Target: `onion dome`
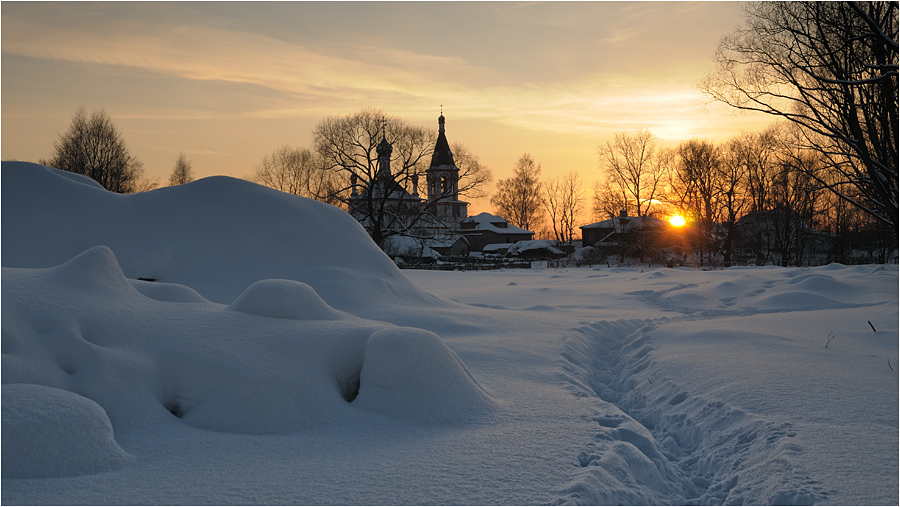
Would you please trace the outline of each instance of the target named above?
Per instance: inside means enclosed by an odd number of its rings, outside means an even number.
[[[383,136],[383,138],[376,148],[376,153],[380,156],[390,156],[392,152],[392,146]]]

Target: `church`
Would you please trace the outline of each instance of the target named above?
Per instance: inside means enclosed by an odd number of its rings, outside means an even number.
[[[430,165],[425,173],[426,198],[419,195],[419,174],[411,175],[411,193],[393,174],[391,168],[392,145],[384,136],[376,148],[377,160],[377,171],[373,182],[367,186],[358,184],[355,174],[351,182],[352,188],[348,209],[350,213],[371,232],[375,228],[397,232],[404,236],[444,241],[459,233],[459,223],[467,217],[468,202],[459,200],[459,169],[456,165],[445,133],[445,118],[442,113],[438,119],[439,130]]]

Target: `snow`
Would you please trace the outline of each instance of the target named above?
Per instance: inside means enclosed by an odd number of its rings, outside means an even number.
[[[230,178],[213,178],[136,195],[111,195],[84,178],[29,164],[2,163],[2,497],[8,504],[813,504],[898,504],[898,270],[896,265],[805,268],[734,268],[717,271],[615,267],[457,272],[398,270],[344,211]]]
[[[130,462],[131,458],[115,441],[111,424],[103,408],[91,400],[68,391],[31,384],[4,385],[2,392],[2,417],[3,439],[2,453],[3,477],[39,478],[104,472],[120,468]]]
[[[385,239],[384,247],[384,251],[393,257],[397,257],[404,256],[412,258],[428,258],[437,259],[442,255],[431,247],[451,246],[447,241],[429,240],[422,240],[407,236],[392,236]]]
[[[501,216],[491,214],[486,212],[483,212],[477,215],[469,217],[462,221],[464,223],[473,223],[477,225],[471,230],[492,231],[498,234],[523,234],[531,232],[511,224]]]
[[[290,280],[273,280],[269,279],[255,282],[242,293],[227,309],[253,315],[265,317],[296,320],[335,320],[343,318],[341,313],[333,309],[319,297],[312,287],[304,283]]]
[[[528,240],[526,241],[519,241],[509,248],[507,253],[510,255],[521,255],[527,252],[539,250],[552,254],[561,255],[565,253],[557,247],[559,243],[553,240]]]
[[[104,245],[113,250],[128,279],[148,278],[189,287],[210,301],[229,304],[254,282],[266,279],[298,280],[309,285],[335,309],[368,305],[374,315],[380,306],[412,302],[426,304],[437,300],[409,283],[375,244],[358,240],[365,231],[347,212],[307,199],[301,199],[245,181],[226,177],[206,178],[183,185],[132,195],[110,194],[88,178],[27,163],[3,163],[3,217],[2,266],[17,267],[46,267],[59,265],[94,246]],[[358,287],[356,291],[340,290],[329,300],[331,286]]]

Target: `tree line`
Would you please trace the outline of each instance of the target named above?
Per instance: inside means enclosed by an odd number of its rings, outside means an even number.
[[[805,146],[803,132],[790,123],[777,123],[761,132],[744,132],[720,143],[699,139],[686,140],[671,148],[661,148],[648,130],[620,134],[597,150],[606,179],[594,188],[592,208],[595,219],[613,218],[624,209],[629,216],[667,218],[673,215],[684,216],[688,223],[684,233],[694,259],[699,265],[732,264],[737,243],[756,252],[752,260],[765,262],[772,252],[777,252],[778,263],[796,264],[810,260],[803,257],[814,254],[849,263],[853,250],[872,249],[892,250],[897,247],[892,229],[863,209],[852,205],[844,196],[861,197],[851,183],[840,181],[840,175],[829,171],[831,164],[826,155]],[[747,237],[758,232],[766,238]]]

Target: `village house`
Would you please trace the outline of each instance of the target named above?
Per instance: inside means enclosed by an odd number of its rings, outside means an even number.
[[[527,241],[533,239],[534,232],[523,229],[511,224],[505,218],[484,212],[459,222],[460,231],[468,247],[468,252],[481,252],[486,249],[490,251],[507,250],[514,244],[520,241]]]
[[[587,246],[600,246],[597,244],[609,244],[626,241],[639,234],[658,234],[668,229],[668,222],[652,217],[628,217],[626,211],[622,209],[619,216],[580,227],[582,234],[582,245]]]
[[[594,247],[602,254],[606,255],[615,254],[622,258],[627,257],[635,257],[643,260],[647,257],[653,257],[662,248],[681,244],[683,240],[674,233],[671,226],[668,222],[652,217],[628,217],[626,211],[622,210],[619,216],[602,221],[580,227],[582,234],[582,244],[586,247]]]

